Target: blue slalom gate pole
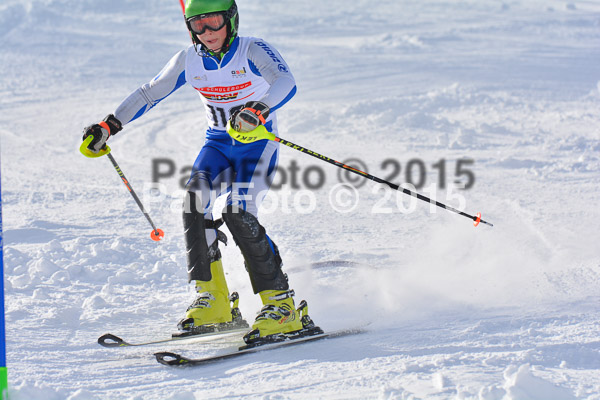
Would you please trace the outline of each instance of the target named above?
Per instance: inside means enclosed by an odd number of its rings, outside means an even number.
[[[1,173],[0,176],[0,399],[5,400],[7,399],[7,379],[6,356],[5,327],[4,291],[4,276],[3,253],[2,212],[1,187]]]

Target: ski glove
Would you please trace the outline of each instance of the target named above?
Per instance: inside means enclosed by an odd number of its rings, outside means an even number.
[[[264,103],[256,101],[252,101],[246,103],[242,109],[232,115],[230,121],[231,125],[236,131],[246,133],[244,132],[249,132],[255,129],[260,125],[265,124],[267,118],[268,118],[270,111],[269,107]]]
[[[106,142],[110,136],[114,135],[122,130],[122,124],[113,114],[109,114],[102,122],[88,126],[89,127],[84,128],[83,135],[83,141],[91,135],[93,136],[93,140],[88,144],[88,149],[94,153],[97,153],[106,146]]]

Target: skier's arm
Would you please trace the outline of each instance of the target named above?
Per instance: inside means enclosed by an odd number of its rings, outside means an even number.
[[[185,76],[185,62],[186,52],[182,50],[174,56],[154,79],[139,88],[128,96],[118,107],[113,115],[124,125],[134,120],[143,115],[162,100],[186,83]]]
[[[265,124],[266,120],[271,113],[281,107],[291,99],[296,94],[296,89],[295,80],[286,63],[279,53],[273,47],[258,38],[250,44],[248,52],[248,59],[250,67],[253,73],[263,77],[271,86],[264,97],[257,101],[253,101],[247,102],[241,110],[233,114],[230,119],[231,126],[238,132],[249,132],[255,129],[260,125]]]
[[[97,155],[101,150],[106,148],[106,141],[112,136],[122,130],[123,126],[144,114],[166,97],[186,83],[185,76],[185,51],[181,51],[175,55],[155,78],[132,93],[120,104],[114,114],[110,114],[101,122],[84,128],[83,141],[92,136],[91,141],[87,141],[87,151],[83,149],[81,150],[84,155],[91,156],[90,152]]]
[[[296,87],[295,80],[287,64],[283,58],[275,48],[269,44],[259,39],[251,42],[248,52],[248,57],[250,66],[253,72],[261,76],[271,85],[269,90],[265,96],[258,101],[265,104],[269,107],[270,112],[275,111],[289,101],[296,94]]]

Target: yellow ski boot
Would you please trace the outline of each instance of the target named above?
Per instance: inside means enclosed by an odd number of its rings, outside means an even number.
[[[264,305],[256,318],[251,331],[244,336],[244,341],[248,344],[257,344],[267,342],[275,342],[284,340],[291,338],[313,334],[322,333],[321,329],[314,326],[314,324],[307,314],[306,302],[302,300],[300,308],[296,309],[293,300],[294,290],[267,290],[259,292]]]
[[[182,334],[181,336],[206,333],[248,327],[248,324],[243,320],[238,307],[239,299],[237,292],[235,292],[230,296],[224,274],[221,259],[213,262],[210,264],[212,280],[208,281],[202,281],[196,280],[196,289],[198,296],[188,308],[184,319],[179,322],[178,327]]]

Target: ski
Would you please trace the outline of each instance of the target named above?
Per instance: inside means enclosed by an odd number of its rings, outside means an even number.
[[[229,301],[232,302],[232,321],[229,322],[215,323],[198,326],[194,326],[194,320],[191,318],[185,318],[178,323],[179,332],[172,334],[171,338],[167,338],[136,343],[130,343],[115,335],[110,333],[104,334],[98,338],[98,342],[101,346],[110,348],[121,347],[146,346],[190,339],[217,336],[226,336],[247,331],[249,327],[248,323],[244,320],[238,307],[239,295],[236,291],[229,296]]]
[[[341,330],[328,333],[320,333],[312,335],[301,336],[296,338],[289,338],[285,340],[269,343],[249,345],[245,345],[219,355],[202,358],[188,358],[176,353],[166,352],[160,352],[154,354],[159,363],[170,366],[177,366],[181,367],[190,366],[197,366],[220,361],[240,356],[246,354],[275,349],[287,346],[300,344],[328,338],[335,338],[358,334],[365,332],[363,328]]]
[[[110,333],[104,334],[98,338],[98,342],[101,346],[109,348],[122,347],[147,346],[149,345],[162,344],[190,339],[195,339],[199,338],[227,336],[247,332],[249,328],[238,328],[226,330],[203,333],[191,334],[174,334],[171,338],[167,338],[143,342],[133,343],[128,342],[117,336]]]

